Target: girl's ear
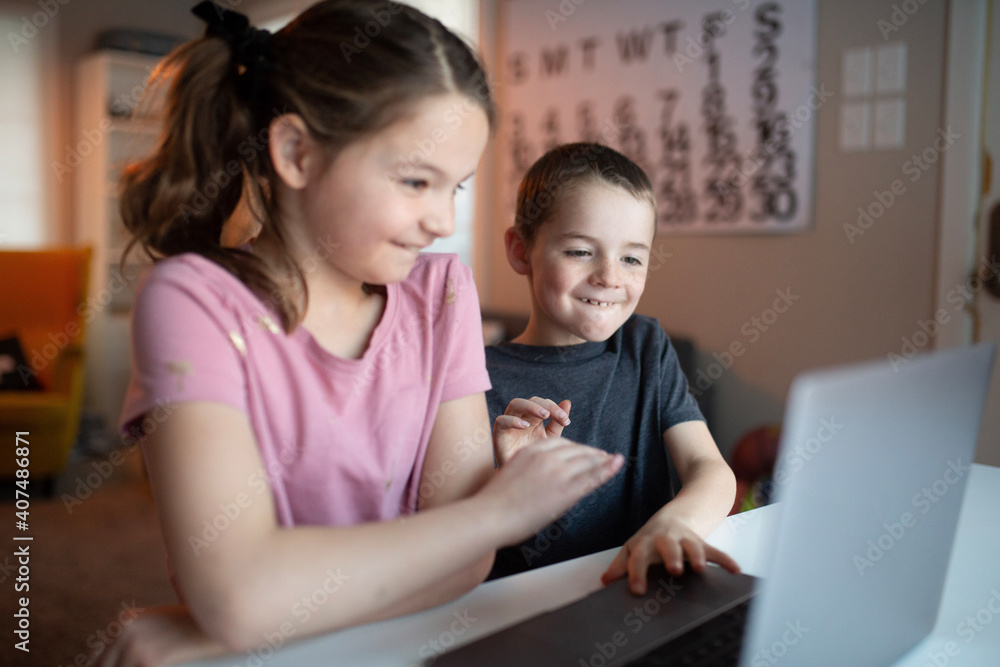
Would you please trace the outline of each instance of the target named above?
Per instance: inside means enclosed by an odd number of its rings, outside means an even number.
[[[513,227],[509,227],[505,232],[504,238],[507,257],[510,265],[517,274],[524,275],[531,275],[530,256],[530,251],[521,233]]]
[[[298,114],[285,114],[272,119],[269,128],[268,149],[275,171],[285,184],[293,189],[302,189],[308,183],[319,163],[322,152],[321,148],[310,133],[303,119]]]

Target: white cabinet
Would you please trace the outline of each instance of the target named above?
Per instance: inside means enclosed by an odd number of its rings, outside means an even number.
[[[76,243],[93,246],[93,254],[86,316],[88,329],[87,335],[85,408],[100,416],[113,430],[118,418],[130,374],[129,309],[135,284],[145,265],[140,253],[133,252],[123,272],[118,267],[129,236],[122,225],[118,209],[119,179],[122,167],[150,152],[158,139],[160,106],[146,94],[146,81],[160,58],[136,53],[107,50],[88,55],[77,65],[74,133],[66,154],[65,167],[73,176]]]

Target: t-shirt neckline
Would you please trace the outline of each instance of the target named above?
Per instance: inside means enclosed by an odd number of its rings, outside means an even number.
[[[355,368],[373,358],[392,329],[398,308],[398,294],[399,284],[391,283],[386,285],[386,303],[382,315],[373,332],[368,345],[361,357],[356,359],[347,359],[334,354],[321,345],[305,327],[298,325],[288,334],[288,338],[299,342],[312,356],[325,365],[347,369]],[[194,262],[206,264],[237,285],[255,302],[255,306],[277,317],[277,311],[261,299],[259,295],[224,267],[198,253],[189,253]]]
[[[606,350],[608,341],[587,342],[562,346],[543,346],[523,344],[505,341],[495,344],[494,348],[518,359],[546,363],[561,363],[569,361],[584,361],[598,356]]]
[[[313,356],[326,365],[337,366],[348,368],[369,362],[378,352],[393,326],[398,308],[398,284],[390,283],[385,286],[385,304],[381,317],[376,325],[368,344],[365,350],[359,358],[351,359],[338,356],[331,352],[318,342],[311,332],[300,324],[292,331],[292,336],[306,347],[307,351]]]

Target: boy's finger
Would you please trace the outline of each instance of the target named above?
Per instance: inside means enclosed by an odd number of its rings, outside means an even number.
[[[495,421],[495,428],[506,429],[527,429],[530,425],[530,423],[520,417],[512,415],[500,415]]]
[[[539,405],[550,414],[546,416],[551,416],[554,420],[558,420],[564,426],[569,425],[569,419],[568,415],[562,407],[551,400],[535,396],[531,400]]]
[[[671,575],[680,576],[684,572],[683,557],[683,550],[680,544],[676,540],[664,537],[656,539],[656,546],[659,553],[667,570]]]
[[[550,419],[546,427],[546,430],[549,435],[557,437],[561,435],[564,428],[570,424],[569,415],[569,410],[571,406],[570,401],[567,399],[559,403],[557,407],[565,413],[565,420],[554,418]]]
[[[686,537],[681,539],[681,547],[689,562],[693,571],[700,573],[704,571],[706,564],[706,555],[704,545],[701,541],[696,539]]]
[[[718,564],[730,572],[735,574],[740,572],[740,567],[734,559],[726,553],[706,543],[705,548],[705,553],[708,560]]]
[[[549,418],[549,411],[543,406],[532,400],[517,398],[511,401],[505,411],[505,415],[525,417],[530,417],[538,421]]]
[[[557,437],[561,436],[564,426],[563,424],[555,419],[550,419],[548,423],[545,428],[547,434],[551,437]]]
[[[650,563],[650,553],[648,548],[639,548],[630,555],[628,564],[629,580],[629,588],[632,593],[637,595],[641,595],[645,594],[647,586],[647,573]]]
[[[626,574],[628,570],[629,547],[625,544],[619,551],[610,565],[600,578],[603,585],[607,585],[620,578]]]

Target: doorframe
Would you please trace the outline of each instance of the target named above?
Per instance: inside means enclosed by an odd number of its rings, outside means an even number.
[[[960,132],[966,140],[957,142],[943,156],[940,199],[935,304],[935,309],[953,310],[946,301],[948,293],[970,276],[975,264],[977,219],[983,175],[983,156],[981,133],[988,43],[987,38],[990,0],[952,0],[949,4],[943,128],[968,128],[967,132]],[[962,310],[955,326],[941,327],[934,346],[943,349],[972,343],[972,314]]]

